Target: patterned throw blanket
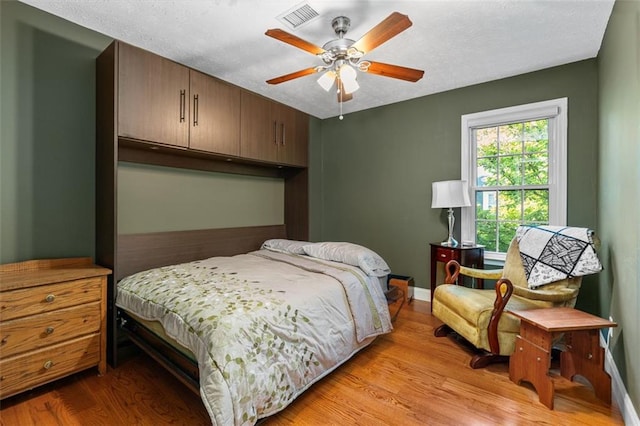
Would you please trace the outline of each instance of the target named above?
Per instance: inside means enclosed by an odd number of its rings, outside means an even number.
[[[549,283],[572,277],[588,275],[602,271],[602,266],[596,254],[592,238],[592,231],[586,228],[549,226],[519,226],[516,232],[516,238],[519,244],[520,253],[528,283],[528,287],[533,289]]]

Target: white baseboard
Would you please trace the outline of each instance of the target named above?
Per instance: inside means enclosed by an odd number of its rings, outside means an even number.
[[[618,407],[623,418],[625,425],[630,426],[640,426],[640,420],[620,375],[611,353],[602,334],[600,334],[600,345],[605,348],[605,369],[612,379],[612,400]],[[414,287],[414,299],[430,302],[430,290],[418,287]]]
[[[425,301],[430,302],[431,300],[430,294],[430,290],[423,288],[419,287],[415,287],[414,290],[414,298],[417,300]]]
[[[620,375],[611,353],[602,334],[600,334],[600,345],[605,348],[605,369],[612,379],[612,402],[615,402],[619,409],[623,418],[624,424],[628,426],[640,426],[640,420]]]

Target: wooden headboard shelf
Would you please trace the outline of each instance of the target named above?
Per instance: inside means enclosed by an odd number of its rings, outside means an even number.
[[[271,238],[286,238],[285,225],[274,225],[272,226],[263,226],[232,228],[198,230],[163,232],[139,234],[126,234],[118,236],[118,250],[117,255],[118,273],[117,280],[137,272],[157,267],[187,262],[217,256],[230,256],[258,250],[264,241]]]

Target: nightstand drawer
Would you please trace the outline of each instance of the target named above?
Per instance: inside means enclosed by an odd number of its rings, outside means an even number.
[[[84,305],[67,308],[32,316],[0,322],[0,358],[6,358],[27,351],[58,343],[75,337],[100,331],[101,321],[101,313],[100,302],[94,302]]]
[[[96,277],[53,284],[36,286],[29,288],[0,292],[0,319],[4,321],[29,315],[37,314],[94,301],[100,300],[102,293],[102,277]]]
[[[100,360],[100,334],[96,333],[57,345],[49,346],[40,350],[0,360],[0,398],[4,398],[30,388],[53,380],[73,372],[79,371],[96,365]]]
[[[451,249],[443,247],[441,248],[437,248],[436,253],[437,261],[446,263],[447,262],[451,260],[460,260],[460,251]]]

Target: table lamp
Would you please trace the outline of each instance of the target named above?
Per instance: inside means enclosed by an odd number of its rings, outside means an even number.
[[[455,220],[453,208],[458,207],[464,207],[471,206],[467,184],[467,181],[457,180],[450,180],[446,181],[432,182],[432,208],[448,208],[448,239],[442,245],[453,247],[458,246],[458,242],[454,239],[453,235]]]

